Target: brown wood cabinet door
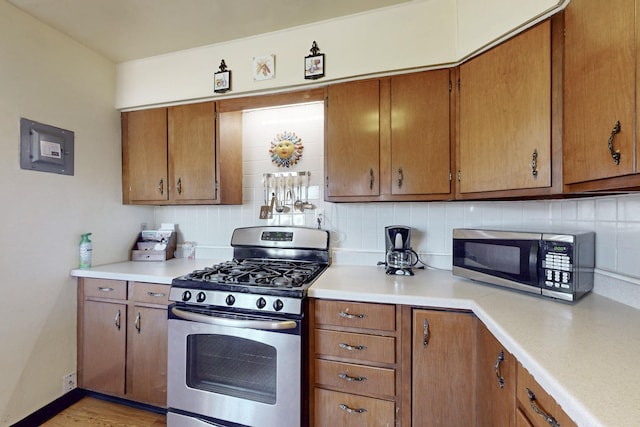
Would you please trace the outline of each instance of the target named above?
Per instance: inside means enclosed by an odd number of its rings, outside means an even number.
[[[152,404],[157,406],[166,407],[167,369],[167,311],[164,309],[143,307],[134,305],[129,317],[128,332],[129,336],[128,340],[129,346],[127,353],[127,396],[136,401]]]
[[[465,63],[460,66],[459,113],[459,183],[460,193],[537,188],[551,186],[551,22],[545,21]],[[532,165],[535,157],[535,173]]]
[[[448,69],[395,76],[391,78],[391,191],[393,195],[426,194],[445,194],[450,192],[450,143],[449,120],[450,78]]]
[[[80,387],[112,395],[123,396],[125,392],[125,361],[126,339],[127,316],[125,304],[105,302],[83,301],[83,312],[82,361],[83,379]]]
[[[411,416],[413,426],[473,426],[475,421],[473,366],[475,357],[474,353],[475,317],[468,313],[464,313],[419,309],[413,309],[412,363]]]
[[[168,116],[168,138],[170,191],[171,199],[176,201],[189,200],[216,200],[216,162],[215,139],[215,102],[207,102],[169,107]]]
[[[476,383],[476,395],[477,427],[489,427],[502,426],[506,427],[515,425],[516,393],[516,360],[497,340],[483,324],[478,324]]]
[[[575,427],[577,426],[552,397],[546,392],[529,372],[518,362],[516,366],[517,374],[517,400],[518,408],[522,413],[522,417],[527,419],[533,427],[547,427],[551,424],[547,421],[547,417],[550,416],[562,427]],[[533,393],[530,396],[529,392]]]
[[[326,108],[325,153],[325,197],[358,196],[379,196],[380,183],[380,82],[376,80],[366,80],[329,86]]]
[[[122,116],[123,167],[123,203],[130,203],[168,200],[169,193],[167,175],[167,108],[162,108],[125,112]]]
[[[564,98],[563,149],[564,183],[569,184],[635,173],[635,120],[636,63],[635,38],[636,28],[635,0],[575,0],[565,9],[565,33],[563,94]],[[620,122],[620,132],[614,135],[612,148],[620,154],[618,165],[612,157],[608,143],[617,122]]]

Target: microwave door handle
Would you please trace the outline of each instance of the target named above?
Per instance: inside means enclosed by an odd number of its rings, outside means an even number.
[[[297,325],[296,322],[291,320],[287,321],[251,320],[223,318],[182,310],[174,306],[171,310],[174,315],[181,319],[208,324],[213,325],[240,328],[245,328],[265,330],[272,330],[295,329]]]
[[[538,260],[541,255],[540,246],[540,242],[535,241],[537,242],[533,242],[530,248],[529,259],[529,270],[531,274],[532,284],[539,285],[537,271],[538,273]]]

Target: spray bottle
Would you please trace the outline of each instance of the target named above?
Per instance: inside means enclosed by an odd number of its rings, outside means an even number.
[[[92,233],[86,233],[81,235],[82,236],[79,248],[79,268],[81,269],[90,268],[92,260],[92,243],[89,237]]]

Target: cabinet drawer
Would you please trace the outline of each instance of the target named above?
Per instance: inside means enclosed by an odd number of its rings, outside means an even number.
[[[542,414],[546,414],[551,416],[563,427],[576,427],[576,425],[549,394],[541,387],[530,373],[519,363],[517,365],[517,397],[519,409],[522,413],[517,418],[526,418],[533,427],[544,427],[549,425]],[[532,393],[534,397],[529,396],[528,390]]]
[[[129,289],[130,299],[136,302],[139,302],[155,304],[168,305],[169,303],[168,299],[170,286],[168,285],[137,282],[130,282]]]
[[[83,281],[84,298],[102,298],[126,300],[126,281],[104,279],[84,278]]]
[[[395,402],[348,394],[315,388],[315,406],[314,427],[335,427],[339,426],[360,427],[386,427],[395,425],[394,415],[395,413]]]
[[[317,329],[315,331],[315,342],[316,354],[322,355],[339,357],[373,362],[386,363],[395,363],[395,338],[363,334]]]
[[[315,300],[315,320],[316,324],[370,329],[390,331],[395,331],[396,327],[396,311],[394,305],[383,304],[361,303],[345,301],[325,300]]]
[[[393,399],[395,395],[395,369],[382,368],[338,362],[317,359],[315,362],[316,382],[319,384],[339,389],[344,392],[376,396],[378,397],[385,396]]]

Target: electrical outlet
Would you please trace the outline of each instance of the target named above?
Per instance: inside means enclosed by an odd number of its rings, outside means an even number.
[[[76,372],[73,372],[68,374],[63,377],[63,393],[66,393],[76,388],[77,386],[77,376]]]
[[[316,209],[315,213],[317,228],[320,229],[324,224],[326,219],[325,217],[325,213],[324,209]]]

